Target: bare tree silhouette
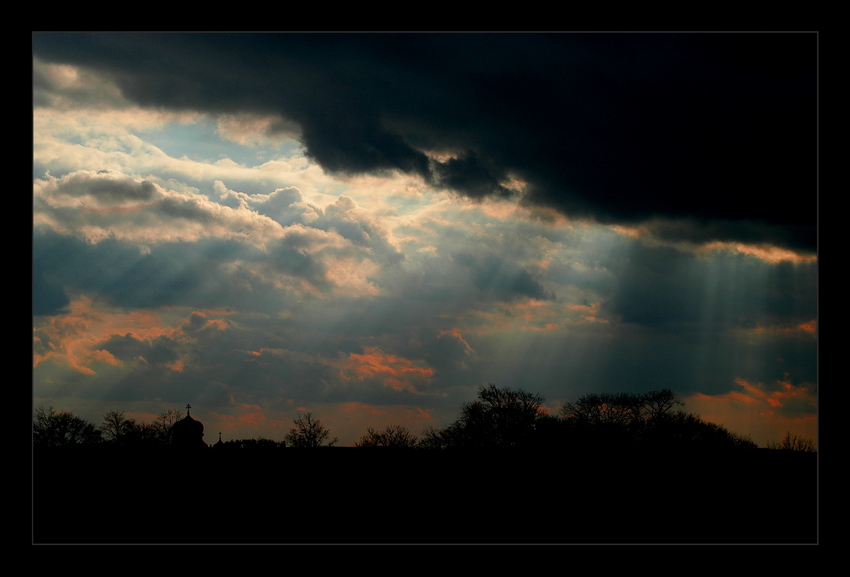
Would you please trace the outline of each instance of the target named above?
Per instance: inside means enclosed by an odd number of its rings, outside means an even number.
[[[33,425],[33,446],[38,447],[61,447],[71,445],[79,445],[96,444],[102,441],[101,432],[92,424],[68,411],[56,411],[52,406],[48,408],[38,407],[35,411]]]
[[[785,435],[781,441],[777,443],[769,442],[767,447],[771,449],[796,451],[811,452],[817,452],[816,444],[814,440],[806,436],[792,433],[789,430]]]
[[[424,432],[423,445],[427,447],[502,448],[525,446],[530,447],[541,441],[541,433],[547,429],[545,422],[551,418],[543,406],[544,399],[541,395],[518,389],[498,387],[492,384],[478,388],[478,399],[463,404],[459,419],[443,429],[429,428]]]
[[[382,431],[378,431],[371,427],[367,428],[367,433],[355,443],[355,447],[382,447],[405,448],[412,448],[418,446],[418,439],[405,427],[398,425],[389,425]]]
[[[308,412],[303,415],[293,420],[295,426],[289,431],[285,437],[286,446],[301,448],[307,448],[320,447],[328,440],[330,433],[320,420],[314,419],[311,412]],[[333,446],[339,440],[335,437],[327,442],[327,446]]]

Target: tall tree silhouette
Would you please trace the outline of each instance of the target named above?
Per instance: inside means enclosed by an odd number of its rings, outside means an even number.
[[[650,419],[666,415],[670,413],[676,405],[684,405],[683,401],[672,391],[668,389],[660,389],[651,391],[640,396],[642,407],[644,417]]]
[[[153,424],[157,431],[158,438],[162,444],[173,444],[173,428],[174,424],[180,421],[184,417],[183,413],[179,410],[169,408],[164,412],[157,416],[156,420]]]
[[[330,433],[320,420],[314,419],[311,412],[308,412],[303,415],[293,420],[295,426],[289,431],[285,437],[285,441],[287,446],[299,448],[310,448],[322,446],[329,437]],[[327,443],[327,446],[332,446],[339,440],[335,437]]]
[[[124,411],[117,411],[111,410],[104,413],[103,422],[100,428],[106,441],[120,444],[127,441],[132,429],[134,428],[135,422],[131,419],[127,418]]]
[[[478,388],[478,399],[463,404],[459,419],[443,429],[431,428],[425,432],[423,442],[424,446],[437,447],[489,448],[531,447],[541,440],[542,433],[546,428],[545,422],[551,418],[543,406],[544,399],[541,395],[514,388],[501,388],[491,384]]]
[[[100,427],[104,437],[107,442],[124,445],[136,445],[140,444],[153,445],[167,445],[173,443],[173,427],[183,416],[179,410],[170,409],[159,415],[153,423],[139,422],[126,416],[125,411],[107,411],[104,415],[103,422]]]
[[[563,405],[561,412],[564,417],[585,425],[612,425],[625,426],[637,422],[641,417],[641,410],[644,402],[640,395],[622,393],[595,393],[583,395],[574,403],[568,402]]]

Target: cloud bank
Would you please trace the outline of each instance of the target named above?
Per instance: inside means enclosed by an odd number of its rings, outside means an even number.
[[[372,427],[404,423],[413,433],[449,422],[482,384],[519,387],[544,395],[550,410],[587,392],[672,388],[699,411],[764,444],[790,429],[816,433],[817,337],[816,180],[813,176],[812,35],[360,34],[38,34],[33,35],[33,402],[72,410],[97,423],[106,410],[125,410],[142,418],[191,402],[207,425],[227,438],[283,438],[298,411],[313,410],[348,445]]]
[[[428,184],[475,198],[520,196],[528,204],[553,208],[571,217],[624,224],[661,220],[665,236],[723,241],[764,242],[812,252],[816,248],[817,38],[816,34],[627,34],[136,34],[34,34],[33,50],[37,58],[86,68],[111,81],[123,99],[148,108],[218,114],[249,113],[280,118],[266,129],[271,133],[296,127],[308,157],[333,174],[356,174],[398,171],[420,177]]]

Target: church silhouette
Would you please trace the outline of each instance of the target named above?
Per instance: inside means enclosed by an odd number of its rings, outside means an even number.
[[[208,447],[204,440],[204,427],[201,422],[193,418],[190,414],[191,405],[186,404],[187,412],[185,417],[173,425],[173,440],[175,447],[190,450],[198,450],[207,449]]]

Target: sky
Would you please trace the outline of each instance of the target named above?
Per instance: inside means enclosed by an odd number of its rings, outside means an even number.
[[[539,393],[550,413],[588,393],[672,389],[686,403],[682,408],[765,446],[790,432],[818,439],[818,317],[817,33],[39,33],[33,33],[33,405],[66,410],[99,425],[108,410],[148,423],[169,409],[187,410],[205,425],[205,441],[258,438],[282,441],[298,416],[310,411],[344,447],[353,445],[370,428],[403,425],[414,434],[451,423],[486,383]]]

